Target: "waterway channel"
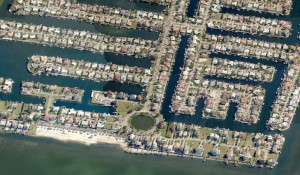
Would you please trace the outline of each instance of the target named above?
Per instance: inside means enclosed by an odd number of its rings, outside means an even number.
[[[261,63],[267,65],[276,67],[276,73],[275,73],[273,82],[269,83],[262,83],[232,79],[219,78],[211,76],[212,77],[205,77],[206,79],[215,80],[219,80],[224,82],[246,84],[257,86],[258,85],[262,86],[266,90],[266,94],[263,108],[260,116],[260,120],[257,124],[249,126],[245,124],[241,124],[233,121],[236,109],[235,104],[231,103],[226,120],[204,119],[202,117],[202,110],[204,106],[204,99],[200,99],[196,108],[196,112],[195,116],[179,115],[175,115],[169,112],[169,107],[171,103],[171,99],[177,84],[179,77],[180,72],[180,68],[183,64],[185,47],[186,49],[188,42],[180,42],[179,48],[177,52],[175,64],[171,76],[170,81],[167,87],[165,99],[161,112],[164,116],[167,121],[176,121],[185,123],[190,124],[197,124],[202,126],[211,127],[221,127],[228,128],[232,130],[244,131],[249,132],[257,132],[270,133],[270,131],[266,129],[265,124],[268,119],[269,120],[271,107],[275,99],[276,95],[277,89],[280,85],[283,75],[288,66],[281,62],[276,62],[253,58],[245,58],[237,56],[220,54],[211,54],[210,57],[217,57],[240,61],[244,61],[254,63]],[[295,7],[293,11],[289,17],[280,17],[273,15],[266,15],[266,17],[271,17],[273,18],[278,17],[278,18],[291,21],[293,24],[293,32],[291,36],[287,38],[283,39],[270,38],[252,35],[210,29],[206,31],[211,34],[220,35],[218,34],[239,37],[244,37],[254,39],[265,40],[271,42],[277,42],[289,44],[299,44],[297,37],[298,28],[300,12],[295,13]],[[239,14],[243,15],[247,15],[252,12],[242,11],[236,11],[227,9],[223,12],[230,12]],[[300,10],[300,3],[295,2],[295,6]],[[265,14],[259,14],[260,16]],[[185,39],[183,36],[183,40]]]
[[[190,18],[194,17],[195,13],[199,6],[198,7],[199,0],[190,0],[186,13],[187,17],[192,17]]]
[[[217,174],[228,175],[250,175],[254,174],[271,175],[299,175],[300,139],[300,116],[299,109],[290,129],[283,133],[287,140],[278,164],[273,170],[263,169],[251,169],[244,167],[235,168],[231,166],[226,166],[219,162],[210,161],[202,162],[195,160],[170,157],[144,156],[127,155],[115,146],[100,145],[88,147],[75,144],[66,144],[46,139],[39,139],[14,135],[0,135],[0,154],[1,174],[46,174],[62,174],[67,175],[80,174],[99,175],[104,174],[141,175],[194,174],[213,175]],[[56,48],[20,43],[0,41],[0,76],[12,78],[15,82],[13,93],[8,95],[0,94],[0,100],[23,101],[29,103],[42,103],[41,99],[19,95],[19,85],[22,80],[35,81],[62,86],[78,87],[87,90],[82,104],[62,103],[57,101],[56,105],[68,105],[77,109],[104,112],[111,112],[109,108],[89,105],[88,100],[91,90],[113,89],[130,93],[137,93],[142,89],[138,86],[129,86],[116,83],[96,83],[63,77],[32,76],[26,69],[27,58],[33,54],[41,54],[49,56],[58,56],[75,59],[81,59],[100,63],[113,62],[117,64],[128,64],[149,67],[152,61],[146,59],[140,59],[133,63],[132,58],[113,54],[94,54],[90,52]],[[190,124],[198,124],[202,126],[212,127],[219,126],[241,131],[262,132],[267,133],[263,123],[269,118],[270,105],[274,100],[274,96],[285,68],[284,64],[280,63],[270,64],[277,68],[275,79],[271,84],[261,84],[267,91],[266,99],[260,123],[252,126],[239,124],[233,121],[234,108],[230,109],[228,118],[224,121],[202,119],[201,110],[204,104],[204,100],[199,100],[195,117],[185,116],[175,116],[169,113],[169,105],[180,74],[180,68],[183,64],[184,52],[187,45],[188,37],[182,37],[178,51],[163,105],[162,113],[167,121],[179,121]],[[112,32],[118,29],[87,24],[33,16],[23,17],[8,15],[7,6],[12,0],[5,1],[0,8],[0,19],[18,20],[23,22],[42,23],[60,27],[72,28],[104,33],[104,31]],[[290,16],[282,18],[293,22],[293,35],[287,39],[267,39],[271,41],[293,44],[299,44],[296,35],[298,28],[300,13],[300,1],[294,0],[294,8]],[[117,0],[111,1],[107,0],[95,1],[79,0],[78,2],[102,2],[115,4]],[[133,37],[137,32],[133,31],[132,35],[121,30],[119,36],[129,36]],[[248,12],[227,10],[226,12],[249,14]],[[223,81],[236,82],[244,83],[237,80],[227,80]],[[129,2],[117,1],[124,6]],[[237,60],[242,60],[243,58],[229,56]],[[144,9],[139,5],[132,8]],[[246,35],[247,39],[256,37]],[[266,65],[270,62],[260,61]],[[148,33],[141,35],[148,37]],[[266,17],[270,15],[260,14]],[[273,19],[278,17],[271,15]],[[219,54],[214,56],[223,57]],[[245,35],[236,34],[241,37]],[[20,167],[15,168],[16,164]],[[210,31],[213,33],[218,31]],[[246,82],[250,84],[254,82]]]
[[[81,110],[93,111],[98,112],[112,113],[114,111],[107,107],[103,107],[89,104],[91,92],[93,90],[110,90],[120,92],[125,92],[131,94],[140,94],[142,90],[141,86],[136,85],[122,84],[114,82],[104,82],[98,83],[86,80],[75,79],[66,77],[62,77],[34,76],[26,70],[27,58],[35,54],[50,56],[58,56],[64,58],[76,59],[100,63],[107,63],[109,62],[122,65],[135,66],[150,68],[152,60],[145,58],[138,59],[131,56],[119,55],[111,53],[98,54],[86,51],[80,51],[72,49],[64,49],[53,47],[45,47],[41,45],[36,45],[18,42],[12,42],[0,41],[0,76],[13,79],[15,83],[13,87],[12,94],[0,94],[0,99],[3,100],[20,101],[28,103],[43,103],[42,99],[21,95],[19,94],[21,81],[32,81],[50,84],[56,84],[60,86],[76,87],[86,90],[81,104],[56,101],[55,105],[60,106],[64,106]],[[150,32],[139,30],[131,30],[119,29],[112,27],[95,25],[67,20],[62,20],[54,18],[47,18],[35,16],[15,16],[8,13],[8,7],[14,0],[4,1],[0,9],[0,19],[11,20],[22,22],[51,26],[74,29],[75,30],[83,30],[98,33],[108,34],[114,36],[126,36],[147,39],[156,40],[159,34],[154,32]]]

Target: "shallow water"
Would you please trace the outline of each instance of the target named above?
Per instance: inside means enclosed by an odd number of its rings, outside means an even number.
[[[297,120],[287,134],[287,140],[289,144],[286,144],[282,155],[280,159],[280,165],[271,170],[269,169],[250,168],[242,166],[238,167],[231,165],[225,165],[221,162],[209,161],[204,162],[195,159],[174,157],[166,157],[150,155],[135,155],[125,153],[116,146],[110,145],[95,145],[90,147],[78,144],[57,142],[50,139],[34,138],[10,134],[0,134],[0,155],[1,174],[19,175],[20,173],[26,175],[38,174],[49,175],[139,175],[192,175],[196,174],[207,175],[263,175],[299,175],[300,169],[298,159],[300,155],[299,149],[300,145],[299,141],[300,135],[297,131],[300,126],[300,121]]]

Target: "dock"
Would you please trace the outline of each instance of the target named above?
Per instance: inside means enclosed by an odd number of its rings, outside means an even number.
[[[17,41],[21,42],[39,44],[49,46],[53,46],[63,48],[70,48],[74,49],[83,50],[100,53],[109,52],[122,54],[127,55],[134,55],[138,57],[146,57],[151,58],[152,52],[154,52],[153,43],[155,41],[147,40],[130,38],[122,37],[113,37],[101,34],[92,33],[85,31],[78,31],[47,26],[37,25],[22,23],[11,21],[0,20],[0,40],[13,41]]]
[[[29,58],[28,66],[27,67],[28,71],[35,75],[39,75],[43,74],[53,76],[63,76],[75,78],[79,78],[85,80],[85,79],[97,82],[104,81],[114,81],[122,83],[131,83],[138,84],[142,86],[146,86],[151,79],[150,74],[151,76],[151,70],[142,68],[136,67],[123,66],[114,64],[101,64],[83,61],[84,60],[73,60],[65,58],[55,57],[51,57],[38,55],[34,55]]]
[[[67,1],[62,0],[56,1],[39,1],[24,0],[20,1],[16,1],[9,10],[14,14],[21,15],[37,15],[47,17],[52,17],[62,19],[81,21],[95,24],[116,26],[117,27],[133,29],[140,29],[152,31],[161,31],[163,26],[164,14],[142,11],[138,10],[134,11],[115,8],[104,6],[83,4],[79,3],[74,3]]]

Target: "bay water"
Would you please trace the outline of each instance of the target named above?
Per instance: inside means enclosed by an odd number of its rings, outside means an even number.
[[[219,162],[194,160],[186,158],[168,157],[155,156],[151,155],[146,156],[126,154],[116,146],[103,144],[99,145],[87,146],[74,143],[65,143],[52,140],[9,134],[0,134],[0,174],[5,174],[15,175],[19,174],[32,175],[38,174],[49,175],[147,175],[179,175],[184,174],[221,175],[300,175],[300,131],[300,113],[298,110],[292,126],[285,134],[286,142],[278,164],[273,170],[266,169],[250,168],[242,166],[236,168],[231,165],[225,165]],[[34,54],[38,54],[50,56],[57,56],[74,59],[80,59],[100,63],[106,63],[110,62],[125,65],[145,67],[151,67],[151,59],[139,59],[132,57],[108,53],[102,54],[95,54],[90,52],[28,44],[13,42],[0,41],[0,76],[10,78],[15,81],[12,94],[0,94],[0,100],[22,101],[28,103],[42,103],[42,99],[19,95],[20,81],[33,81],[62,86],[78,87],[86,90],[82,104],[57,102],[56,105],[91,111],[111,113],[112,109],[89,104],[89,97],[92,90],[108,90],[121,91],[129,93],[137,93],[141,92],[141,87],[134,85],[127,85],[110,82],[104,82],[98,83],[63,77],[33,76],[26,70],[27,58]],[[226,121],[210,120],[201,119],[201,110],[203,106],[203,100],[199,101],[197,112],[194,117],[186,116],[175,116],[169,113],[169,104],[180,73],[179,69],[183,62],[183,54],[187,44],[187,37],[183,37],[179,49],[164,103],[162,113],[167,121],[176,121],[210,127],[218,126],[240,131],[269,133],[264,126],[269,116],[270,107],[274,99],[276,91],[286,66],[282,63],[273,63],[253,59],[253,63],[259,61],[265,64],[272,65],[277,68],[275,81],[270,84],[260,84],[249,82],[254,85],[261,85],[266,88],[268,93],[260,122],[254,126],[242,125],[232,121],[235,109],[233,106]],[[14,16],[8,13],[7,8],[13,0],[3,0],[0,9],[0,19],[13,20],[37,24],[97,32],[115,36],[140,37],[144,39],[157,39],[159,33],[136,30],[118,29],[111,27],[88,24],[79,22],[32,16]],[[78,2],[89,3],[112,6],[116,6],[129,9],[139,9],[157,12],[164,11],[163,7],[134,2],[119,0],[78,0]],[[294,8],[290,17],[278,17],[293,22],[293,35],[286,40],[251,36],[245,35],[248,37],[292,44],[300,44],[296,38],[300,17],[300,2],[294,1]],[[213,30],[207,31],[216,34],[226,34],[244,37],[243,35]],[[225,12],[234,13],[249,14],[248,12],[227,10]],[[221,80],[236,83],[249,83],[236,80]],[[266,17],[279,18],[272,15],[258,14]],[[239,57],[231,57],[230,59],[243,60]],[[225,57],[224,55],[218,54],[212,56]],[[215,79],[215,77],[205,77]]]

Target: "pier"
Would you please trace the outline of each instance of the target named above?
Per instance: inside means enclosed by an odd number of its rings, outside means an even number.
[[[48,110],[44,108],[42,104],[35,105],[31,104],[13,102],[5,101],[0,101],[1,105],[5,103],[7,107],[6,109],[1,109],[0,112],[1,116],[0,125],[0,129],[1,129],[7,132],[12,132],[24,134],[28,133],[34,134],[36,127],[40,125],[46,127],[51,123],[57,123],[56,126],[58,128],[63,128],[76,130],[80,130],[80,132],[84,132],[84,129],[92,129],[100,131],[106,130],[107,133],[120,129],[119,116],[102,113],[89,112],[80,110],[71,109],[64,107],[57,107],[51,105]],[[39,122],[34,124],[33,125],[32,121],[39,120]],[[21,118],[17,119],[21,114],[23,114]]]
[[[59,100],[73,102],[81,103],[82,97],[84,92],[85,91],[77,88],[64,87],[60,87],[56,85],[49,85],[40,83],[28,82],[22,82],[21,91],[19,92],[23,95],[35,96],[40,98],[44,98],[46,101],[45,106],[46,110],[46,114],[48,114],[48,112],[55,100]]]
[[[91,98],[91,103],[93,104],[97,104],[105,106],[115,106],[119,103],[117,102],[135,103],[142,102],[144,97],[141,95],[131,94],[131,95],[121,92],[120,93],[109,91],[105,92],[101,91],[92,91]]]
[[[243,79],[251,81],[253,81],[272,82],[276,70],[275,67],[260,64],[256,64],[238,61],[234,61],[222,58],[212,58],[212,64],[211,66],[204,69],[204,73],[205,75],[222,77],[228,78]]]
[[[265,91],[263,88],[244,85],[235,84],[231,84],[218,81],[211,81],[205,80],[202,85],[202,87],[199,91],[201,97],[206,99],[202,117],[207,118],[224,119],[227,115],[230,102],[237,103],[237,111],[235,115],[235,120],[242,123],[255,124],[259,120],[259,116],[264,102]]]
[[[299,96],[300,89],[298,85],[299,83],[299,78],[300,68],[298,64],[290,64],[289,67],[288,72],[286,73],[281,85],[277,92],[277,97],[275,102],[274,103],[269,121],[267,123],[267,127],[268,127],[273,130],[276,129],[282,131],[286,130],[290,127],[293,117],[295,116],[296,110],[299,104],[300,98],[300,94]]]
[[[207,22],[207,27],[210,28],[236,32],[247,33],[254,35],[260,35],[258,36],[265,35],[263,36],[282,38],[286,38],[290,36],[291,32],[292,25],[291,22],[287,21],[273,19],[259,18],[260,17],[246,16],[236,15],[225,13],[213,13],[211,14],[210,15],[210,19],[208,23]]]
[[[270,13],[278,15],[289,15],[292,7],[292,0],[260,0],[250,0],[245,2],[242,0],[220,0],[218,5],[221,5],[228,8],[235,8],[243,10],[247,10],[251,11],[260,12]]]
[[[108,52],[118,53],[128,55],[135,55],[138,57],[152,57],[151,54],[155,49],[153,47],[153,41],[147,40],[138,39],[122,37],[112,37],[101,34],[91,33],[84,31],[75,31],[71,30],[45,26],[14,22],[0,20],[0,39],[8,41],[19,41],[29,43],[33,43],[64,48],[69,48],[81,50],[85,50],[99,53]]]
[[[35,55],[31,57],[30,56],[27,68],[31,73],[35,75],[39,75],[44,74],[54,76],[64,76],[83,79],[86,79],[97,82],[104,81],[116,81],[122,83],[132,83],[139,84],[143,86],[146,86],[150,80],[151,69],[146,69],[135,67],[123,66],[112,64],[107,64],[107,65],[88,62],[76,60],[72,60],[64,58]]]
[[[28,57],[26,76],[16,77],[16,82],[22,81],[21,87],[12,87],[13,81],[7,82],[5,78],[0,79],[0,92],[9,93],[16,89],[23,95],[43,99],[43,104],[26,104],[22,102],[0,101],[0,128],[7,131],[23,133],[34,133],[67,141],[68,136],[74,136],[75,140],[95,144],[102,138],[101,134],[106,133],[122,140],[122,148],[128,153],[166,155],[221,161],[238,166],[239,164],[272,168],[278,163],[278,159],[285,141],[285,137],[272,130],[285,131],[290,127],[300,100],[299,91],[299,70],[300,46],[256,38],[260,36],[288,40],[292,35],[292,22],[283,18],[260,17],[223,13],[223,9],[229,8],[288,16],[292,8],[291,0],[248,0],[136,0],[131,1],[164,6],[166,10],[159,12],[127,9],[90,2],[57,0],[53,1],[33,0],[15,0],[9,10],[12,15],[34,15],[37,19],[49,17],[75,23],[82,22],[96,27],[107,26],[134,30],[138,29],[159,32],[159,40],[149,40],[138,38],[109,36],[101,33],[60,28],[53,26],[31,24],[8,19],[0,20],[0,40],[9,41],[16,41],[22,44],[32,43],[45,46],[63,48],[49,52],[25,53],[24,60]],[[145,130],[132,127],[129,120],[138,113],[153,117],[151,127]],[[91,61],[84,51],[99,53],[108,53],[121,54],[118,61],[99,60],[95,58]],[[131,60],[129,64],[122,60],[125,55],[142,59]],[[59,54],[63,49],[78,49],[74,54],[67,53]],[[230,34],[210,34],[208,30],[220,30]],[[69,88],[68,83],[54,84],[55,80],[67,80],[71,82]],[[138,61],[150,58],[147,65]],[[38,76],[44,77],[49,76],[42,81],[37,81]],[[229,35],[233,33],[246,34],[246,36]],[[82,83],[73,79],[89,80]],[[1,94],[7,99],[8,94]],[[95,112],[97,107],[102,112]],[[32,131],[35,126],[38,132]],[[87,105],[94,106],[88,109]]]
[[[11,9],[10,9],[12,13],[20,15],[36,15],[48,17],[53,17],[57,18],[74,20],[104,25],[110,25],[118,27],[133,29],[143,29],[153,31],[160,31],[162,28],[164,19],[163,14],[156,13],[143,11],[133,11],[116,8],[113,8],[105,6],[83,4],[79,3],[75,3],[67,2],[62,0],[53,2],[48,2],[44,1],[39,2],[28,0],[24,0],[22,1],[18,1],[12,5]]]
[[[221,53],[241,56],[246,58],[249,57],[255,57],[259,59],[267,59],[275,61],[282,61],[287,62],[295,60],[299,57],[299,53],[298,49],[300,50],[299,46],[290,45],[278,43],[262,41],[245,38],[234,37],[230,36],[214,35],[206,34],[204,37],[204,43],[202,49],[208,49],[212,52],[217,53]]]
[[[266,135],[259,133],[256,134],[252,133],[247,133],[232,131],[222,128],[217,128],[215,129],[192,126],[185,125],[181,123],[172,123],[166,128],[165,128],[169,137],[165,139],[155,138],[150,138],[143,135],[134,134],[128,135],[128,144],[125,150],[130,153],[139,154],[151,154],[165,156],[174,156],[206,160],[215,160],[223,162],[226,160],[235,165],[237,160],[240,164],[251,165],[259,167],[264,166],[269,167],[273,167],[277,164],[276,159],[278,158],[280,150],[285,140],[283,136],[278,134],[272,135]],[[246,145],[241,148],[240,145]],[[260,145],[258,146],[252,146],[254,145]]]

